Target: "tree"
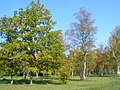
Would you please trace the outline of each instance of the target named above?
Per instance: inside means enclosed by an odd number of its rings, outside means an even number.
[[[58,71],[59,78],[62,84],[67,84],[67,82],[68,78],[72,75],[71,74],[73,68],[71,66],[72,63],[68,60],[69,61],[65,60],[62,65],[62,66]]]
[[[83,62],[82,64],[83,58],[83,52],[79,50],[75,49],[71,50],[69,50],[69,54],[67,58],[67,60],[68,60],[70,64],[72,69],[73,69],[72,72],[73,70],[72,74],[75,75],[80,75],[80,77],[82,77],[81,73],[83,69]]]
[[[0,36],[5,40],[2,44],[1,42],[1,54],[2,56],[0,60],[4,62],[3,64],[5,64],[3,65],[7,67],[3,67],[8,73],[9,74],[11,75],[11,84],[13,84],[13,76],[18,73],[19,73],[20,67],[21,66],[20,63],[21,62],[20,59],[20,53],[18,51],[20,46],[19,45],[19,41],[17,40],[18,36],[18,32],[17,28],[18,24],[15,22],[18,22],[18,18],[14,12],[14,16],[12,17],[7,17],[9,18],[5,17],[1,18],[0,23],[2,27],[1,26],[0,31],[1,35]]]
[[[79,22],[72,23],[71,25],[71,29],[69,30],[67,30],[66,34],[67,34],[69,39],[72,41],[71,45],[75,46],[73,47],[82,51],[84,56],[83,59],[84,64],[83,65],[83,71],[82,75],[83,79],[86,79],[86,68],[87,54],[90,49],[91,51],[92,46],[93,48],[93,44],[94,40],[93,42],[95,31],[96,33],[96,28],[93,26],[94,20],[91,19],[91,13],[88,12],[84,9],[86,8],[81,8],[79,12],[74,14],[76,15],[75,16],[78,21]]]
[[[95,50],[96,52],[96,71],[98,75],[99,73],[102,77],[104,74],[105,68],[107,61],[108,63],[108,58],[106,53],[107,53],[105,48],[102,44],[99,46],[100,47]]]
[[[40,66],[38,66],[41,71],[44,70],[48,71],[51,70],[54,72],[52,73],[56,73],[53,71],[56,71],[61,65],[64,59],[64,57],[63,50],[64,52],[63,46],[61,42],[62,40],[61,31],[59,30],[57,31],[52,31],[47,34],[46,39],[44,42],[45,48],[42,49],[38,54],[38,65]]]
[[[1,25],[0,32],[3,37],[4,37],[5,41],[2,45],[2,49],[5,53],[3,54],[4,58],[4,60],[6,56],[8,61],[11,60],[8,63],[12,62],[12,66],[10,63],[10,67],[8,64],[8,67],[12,68],[14,71],[16,68],[16,66],[20,65],[25,73],[25,78],[26,76],[26,72],[29,71],[30,77],[30,84],[32,84],[32,81],[34,73],[39,70],[44,70],[49,71],[47,70],[57,69],[60,67],[63,60],[64,55],[63,52],[63,46],[61,42],[62,39],[61,32],[60,30],[54,31],[52,31],[53,27],[57,23],[52,21],[52,16],[49,10],[44,8],[44,5],[41,5],[39,1],[40,0],[37,0],[37,3],[36,3],[32,1],[30,5],[26,7],[26,9],[25,10],[21,8],[17,11],[14,12],[14,16],[9,18],[9,17],[2,18],[0,23]],[[19,66],[18,68],[21,70]]]
[[[109,45],[112,55],[112,56],[113,57],[109,56],[114,59],[117,65],[117,75],[119,75],[120,77],[120,57],[119,59],[120,55],[120,50],[119,52],[120,46],[119,48],[120,44],[120,26],[117,26],[113,32],[111,33],[111,37],[109,39]]]
[[[94,49],[90,51],[87,58],[87,75],[90,76],[91,75],[91,71],[92,72],[95,70],[96,66],[96,59],[97,57]]]
[[[30,6],[27,7],[26,10],[21,9],[19,10],[18,15],[20,18],[19,25],[20,23],[20,33],[19,37],[21,44],[22,48],[21,49],[23,53],[22,54],[22,59],[24,59],[26,64],[27,61],[29,68],[30,66],[30,73],[31,85],[32,83],[32,77],[35,70],[39,69],[40,71],[44,70],[48,71],[54,68],[54,69],[59,67],[61,62],[63,58],[63,49],[59,39],[61,38],[60,33],[61,35],[61,31],[52,31],[53,28],[56,23],[57,22],[53,22],[51,18],[52,18],[52,14],[51,16],[50,11],[44,8],[44,5],[39,4],[39,0],[38,0],[37,4],[33,2],[31,2]]]

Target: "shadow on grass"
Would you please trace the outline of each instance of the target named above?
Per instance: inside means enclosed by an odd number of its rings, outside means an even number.
[[[67,79],[70,81],[81,81],[81,79]]]
[[[0,84],[10,84],[11,80],[7,79],[3,79],[1,80],[0,78]]]
[[[92,81],[88,79],[83,80],[85,79],[69,79],[69,81]]]
[[[94,74],[87,77],[117,77],[117,75],[115,74],[103,74],[103,76],[99,74]]]
[[[56,81],[51,80],[49,79],[50,80],[45,79],[42,79],[38,80],[33,80],[33,84],[39,84],[43,85],[52,84],[57,85],[61,85],[61,83]],[[14,80],[14,84],[16,85],[21,84],[30,84],[30,80],[26,79],[27,80],[23,79],[19,79],[21,80]],[[0,84],[10,84],[11,82],[11,80],[10,79],[6,79],[2,80],[0,78]]]

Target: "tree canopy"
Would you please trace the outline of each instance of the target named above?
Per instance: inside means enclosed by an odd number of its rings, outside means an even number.
[[[40,70],[40,71],[44,70],[48,71],[49,70],[57,69],[60,67],[64,57],[63,52],[63,46],[61,42],[62,37],[61,32],[61,30],[52,31],[56,22],[52,21],[52,16],[49,10],[44,8],[44,5],[40,4],[38,0],[37,3],[36,3],[32,1],[30,5],[25,8],[25,10],[21,8],[17,11],[14,12],[14,16],[10,17],[6,17],[6,16],[0,19],[0,23],[2,27],[0,29],[1,37],[4,38],[4,42],[1,44],[2,58],[1,60],[3,60],[6,62],[4,63],[9,69],[10,67],[11,72],[10,72],[12,77],[15,75],[13,74],[19,71],[15,69],[23,70],[22,69],[28,65],[30,74],[32,77],[34,72],[35,74],[36,70]],[[32,85],[32,80],[31,83]]]

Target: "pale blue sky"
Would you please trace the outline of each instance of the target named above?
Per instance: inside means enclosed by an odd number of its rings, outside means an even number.
[[[56,21],[57,21],[57,26],[56,24],[55,29],[60,29],[64,31],[70,28],[69,24],[76,21],[75,17],[72,15],[76,12],[78,12],[80,7],[85,7],[88,11],[92,13],[92,18],[96,20],[94,25],[97,26],[97,33],[95,37],[97,39],[96,41],[96,45],[102,44],[100,43],[106,44],[112,30],[114,30],[115,26],[120,25],[120,0],[41,0],[41,3],[44,4],[45,8],[49,9],[51,12],[53,16],[53,20]],[[14,10],[18,10],[20,8],[25,8],[32,0],[1,0],[0,5],[0,17],[3,17],[4,15],[9,16],[13,15]],[[33,0],[35,1],[37,1],[38,0]]]

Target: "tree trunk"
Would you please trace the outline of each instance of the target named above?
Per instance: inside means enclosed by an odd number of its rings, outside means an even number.
[[[33,80],[33,76],[30,76],[30,82],[31,86],[33,83],[32,78]]]
[[[83,78],[85,81],[86,77],[86,61],[84,61],[83,73]]]
[[[117,75],[120,76],[120,64],[118,59],[116,55],[113,47],[112,46],[111,44],[110,47],[111,47],[113,56],[117,64]]]
[[[13,84],[13,75],[11,75],[11,84]]]
[[[104,66],[102,64],[100,67],[100,76],[103,76],[103,70]]]
[[[84,55],[84,59],[83,70],[83,76],[82,74],[84,81],[86,78],[86,61],[87,53],[85,51]]]
[[[120,62],[117,66],[117,75],[120,76]]]
[[[72,76],[74,76],[74,72],[72,70],[71,75]]]
[[[36,72],[36,77],[38,77],[38,72]]]
[[[80,78],[83,78],[83,70],[79,72],[81,73],[79,74]]]
[[[91,75],[91,71],[89,70],[88,69],[88,74],[86,75],[90,76]]]
[[[27,74],[24,74],[24,78],[26,81],[27,75]]]
[[[28,75],[28,73],[24,73],[23,76],[25,80],[27,79]]]

